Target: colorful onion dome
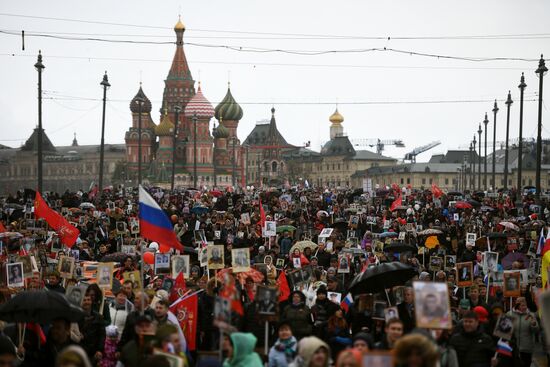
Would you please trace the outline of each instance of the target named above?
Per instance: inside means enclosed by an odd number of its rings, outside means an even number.
[[[172,136],[174,132],[174,128],[175,126],[172,122],[167,112],[167,109],[164,109],[164,114],[160,123],[155,128],[155,134],[158,136]]]
[[[230,133],[228,129],[221,123],[220,123],[218,127],[213,131],[213,134],[214,138],[218,139],[221,138],[228,138]]]
[[[195,115],[199,118],[211,118],[215,112],[213,107],[211,103],[206,99],[202,93],[200,83],[197,92],[193,98],[189,101],[185,108],[184,112],[186,117],[191,117]]]
[[[231,93],[230,88],[228,88],[227,93],[223,100],[218,105],[215,109],[215,116],[218,121],[221,117],[225,120],[238,121],[243,117],[243,111],[239,104],[236,102]]]
[[[141,110],[142,113],[150,113],[152,109],[152,105],[150,100],[148,98],[143,91],[143,90],[140,84],[140,87],[137,93],[130,103],[130,109],[132,113],[139,113],[139,108],[138,101],[140,98],[143,102],[143,104]]]

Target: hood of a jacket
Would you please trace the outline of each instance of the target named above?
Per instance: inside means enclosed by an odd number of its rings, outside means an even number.
[[[233,355],[230,362],[234,364],[244,359],[253,352],[256,345],[257,339],[252,333],[245,333],[237,332],[230,335],[233,346]]]
[[[303,362],[303,366],[309,366],[311,360],[314,354],[318,349],[322,347],[327,350],[328,355],[330,355],[330,349],[326,343],[320,339],[311,335],[310,337],[305,337],[300,340],[298,344],[298,354],[300,358],[301,358]]]

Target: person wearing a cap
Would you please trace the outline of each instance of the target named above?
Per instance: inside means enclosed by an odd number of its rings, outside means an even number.
[[[372,336],[368,333],[364,332],[360,332],[353,336],[352,344],[353,348],[357,349],[358,350],[362,353],[364,354],[370,351],[373,347],[374,342]]]
[[[496,366],[497,360],[494,358],[496,347],[492,337],[479,330],[479,319],[477,313],[473,311],[467,311],[462,318],[462,330],[452,336],[448,344],[456,350],[459,364],[459,367]]]
[[[254,260],[254,264],[260,264],[264,263],[264,260],[266,255],[265,250],[265,246],[262,245],[258,247],[258,254],[254,257],[253,262]]]
[[[334,276],[327,276],[327,291],[330,292],[334,292],[341,293],[343,292],[343,288],[337,277],[333,275]]]
[[[282,318],[288,321],[292,326],[293,333],[298,340],[306,336],[311,335],[312,331],[312,323],[311,310],[305,303],[305,297],[303,293],[299,291],[295,291],[291,293],[289,298],[291,303],[287,306],[285,308],[282,314]]]
[[[311,310],[314,322],[314,335],[321,339],[325,340],[327,330],[327,324],[330,317],[335,313],[339,306],[327,298],[327,288],[324,286],[320,286],[317,290],[315,303],[312,307]]]

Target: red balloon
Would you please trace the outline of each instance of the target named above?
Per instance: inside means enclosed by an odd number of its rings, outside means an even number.
[[[154,253],[150,252],[145,252],[143,255],[143,261],[148,264],[150,265],[154,264]]]
[[[178,220],[178,216],[175,214],[174,213],[171,217],[171,219],[172,223],[176,223]]]

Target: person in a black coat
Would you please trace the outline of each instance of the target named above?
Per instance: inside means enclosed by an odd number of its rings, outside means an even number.
[[[102,316],[92,309],[92,299],[89,295],[83,297],[82,304],[82,308],[85,314],[84,318],[79,322],[78,326],[83,338],[80,343],[91,361],[99,362],[102,356],[101,352],[104,348],[105,336],[105,329]]]
[[[398,310],[399,317],[403,323],[404,333],[405,334],[409,333],[415,328],[416,324],[414,305],[414,293],[412,288],[408,287],[404,289],[404,301],[397,306]]]

